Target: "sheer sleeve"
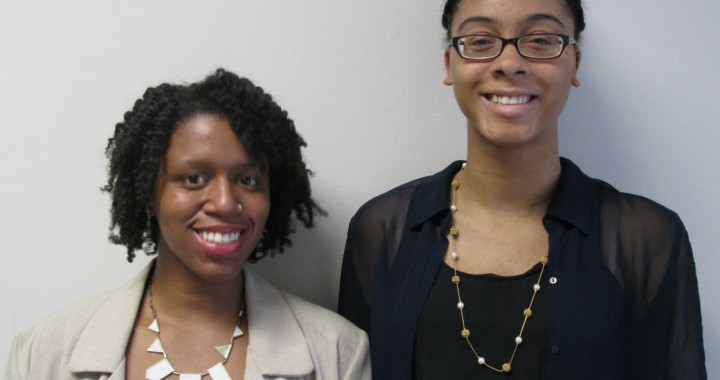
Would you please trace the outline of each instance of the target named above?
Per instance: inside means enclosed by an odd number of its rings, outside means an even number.
[[[603,215],[616,214],[611,218],[605,218],[606,243],[616,244],[616,248],[609,248],[602,251],[609,252],[615,250],[616,276],[625,289],[627,318],[627,378],[638,379],[681,379],[686,380],[707,379],[703,344],[700,302],[694,261],[687,232],[677,214],[645,198],[623,194],[615,201],[614,212]]]
[[[668,274],[671,289],[670,296],[671,323],[668,333],[670,344],[668,348],[668,356],[669,360],[665,362],[669,379],[706,379],[705,359],[703,345],[703,337],[699,294],[694,260],[687,232],[680,226],[674,249],[677,253],[676,263],[671,268],[672,273]],[[672,360],[677,357],[681,360]]]
[[[389,268],[395,256],[401,237],[407,211],[414,185],[410,183],[372,199],[362,206],[350,221],[342,265],[338,306],[338,312],[364,330],[369,334],[375,277],[376,271],[379,265]]]

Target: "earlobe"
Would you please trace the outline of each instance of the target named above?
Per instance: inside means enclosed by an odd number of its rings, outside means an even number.
[[[575,47],[575,69],[573,75],[573,77],[571,82],[574,87],[580,87],[580,82],[577,76],[581,60],[581,55],[582,57],[581,51],[576,45]]]
[[[450,61],[449,63],[450,55],[450,47],[448,47],[445,52],[444,55],[444,63],[446,71],[446,76],[443,82],[444,85],[449,86],[453,85],[453,82],[449,67]]]

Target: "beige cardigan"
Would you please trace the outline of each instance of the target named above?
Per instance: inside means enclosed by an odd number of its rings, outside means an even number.
[[[245,379],[370,379],[370,363],[367,338],[364,332],[335,313],[277,289],[248,267],[244,268],[250,336],[246,364]],[[53,314],[19,335],[14,340],[5,376],[6,380],[41,379],[99,379],[116,380],[125,378],[125,353],[151,264],[128,284],[113,291],[93,297]]]

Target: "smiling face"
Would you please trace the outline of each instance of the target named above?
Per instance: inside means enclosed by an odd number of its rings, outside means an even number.
[[[268,177],[250,157],[225,118],[211,115],[198,115],[180,123],[172,135],[167,152],[158,173],[155,196],[155,212],[160,230],[158,266],[162,265],[210,281],[232,280],[240,275],[242,268],[259,240],[268,216],[270,205]]]
[[[523,58],[512,45],[507,45],[499,57],[485,61],[464,60],[454,48],[447,48],[445,55],[447,74],[445,84],[453,86],[456,99],[468,121],[469,137],[479,142],[499,146],[516,146],[531,143],[538,143],[557,148],[557,124],[559,116],[567,100],[572,85],[579,86],[576,76],[581,54],[575,45],[567,47],[559,58],[548,60],[535,60]],[[512,38],[537,33],[552,33],[572,36],[574,26],[572,17],[562,0],[462,0],[451,25],[452,36],[489,34],[505,38]]]

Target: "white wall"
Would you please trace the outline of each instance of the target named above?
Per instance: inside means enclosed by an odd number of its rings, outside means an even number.
[[[464,156],[464,121],[448,88],[443,86],[441,0],[283,1],[212,1],[166,0],[146,1],[0,0],[0,235],[3,262],[0,268],[0,370],[3,374],[9,343],[16,333],[57,308],[84,297],[120,285],[141,268],[147,259],[127,265],[123,248],[107,243],[108,199],[98,188],[105,182],[104,146],[114,127],[146,87],[166,81],[196,81],[220,65],[248,77],[267,89],[287,109],[309,145],[304,154],[317,175],[313,181],[315,196],[330,213],[314,231],[299,233],[292,251],[257,265],[275,282],[325,306],[334,307],[347,221],[366,199],[406,180],[433,172]],[[671,1],[667,0],[586,0],[588,27],[583,44],[582,87],[574,91],[562,120],[562,153],[578,162],[588,174],[605,179],[622,190],[646,195],[676,210],[686,222],[695,251],[702,296],[707,356],[716,358],[720,345],[720,290],[714,277],[720,269],[717,247],[720,182],[720,124],[720,103],[717,99],[720,28],[712,15],[720,14],[720,3],[714,0]],[[720,378],[720,363],[708,361],[710,378]]]

